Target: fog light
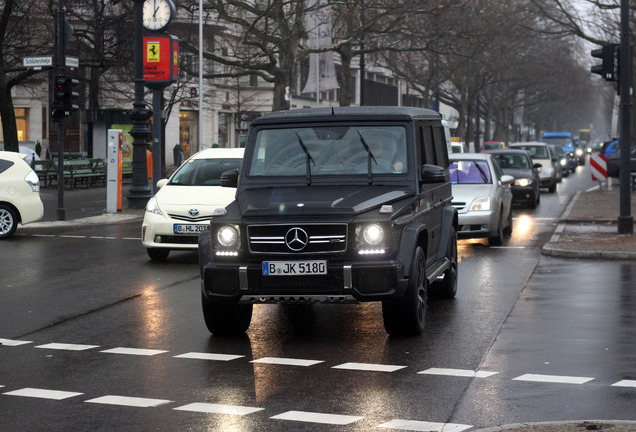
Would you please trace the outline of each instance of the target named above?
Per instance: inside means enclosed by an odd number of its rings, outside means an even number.
[[[160,235],[156,235],[158,236],[155,236],[154,242],[157,243],[161,243],[162,241],[162,239]]]

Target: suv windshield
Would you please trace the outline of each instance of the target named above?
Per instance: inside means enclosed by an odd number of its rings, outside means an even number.
[[[318,176],[364,174],[403,174],[407,172],[406,146],[406,129],[401,126],[371,126],[367,125],[355,126],[321,126],[274,129],[262,129],[258,131],[255,138],[253,155],[248,173],[249,176]]]

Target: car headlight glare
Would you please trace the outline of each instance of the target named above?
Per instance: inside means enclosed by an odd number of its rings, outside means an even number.
[[[514,185],[524,187],[531,185],[533,182],[533,180],[532,179],[524,178],[519,178],[521,179],[516,179]]]
[[[576,149],[576,153],[578,156],[582,156],[583,155],[583,151],[580,149]]]
[[[371,245],[376,245],[382,242],[384,235],[384,231],[382,227],[378,224],[370,224],[365,226],[362,230],[362,237],[365,242]]]
[[[474,199],[470,207],[470,211],[490,211],[491,209],[491,201],[489,197],[479,197],[475,199]]]
[[[155,214],[159,215],[163,214],[157,202],[156,197],[152,196],[154,197],[150,198],[146,206],[146,212],[152,213]]]
[[[226,225],[219,228],[217,232],[217,240],[220,245],[226,247],[231,247],[237,245],[239,239],[239,235],[238,230],[236,227],[230,225]]]

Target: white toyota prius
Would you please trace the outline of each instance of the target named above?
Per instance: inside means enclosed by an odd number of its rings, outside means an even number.
[[[244,148],[213,148],[200,151],[185,161],[169,179],[162,179],[157,184],[158,192],[148,201],[142,227],[142,243],[152,260],[166,260],[171,250],[196,250],[198,246],[198,236],[200,232],[209,228],[209,221],[215,209],[224,207],[234,200],[235,188],[220,187],[220,177],[223,172],[240,168],[242,163]]]
[[[39,196],[40,184],[38,176],[24,159],[26,155],[8,151],[0,151],[0,239],[7,238],[14,234],[19,223],[25,224],[39,220],[43,217],[43,204]]]

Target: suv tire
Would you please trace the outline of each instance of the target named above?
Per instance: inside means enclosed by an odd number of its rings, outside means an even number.
[[[426,259],[422,248],[418,246],[415,251],[413,258],[411,274],[406,292],[402,297],[396,299],[386,300],[382,302],[382,310],[385,330],[391,335],[418,335],[423,333],[425,324],[427,296]]]
[[[238,335],[246,332],[250,325],[252,315],[253,305],[249,304],[240,304],[236,301],[232,300],[225,300],[207,299],[202,293],[202,308],[205,322],[208,329],[212,334],[219,335]]]

